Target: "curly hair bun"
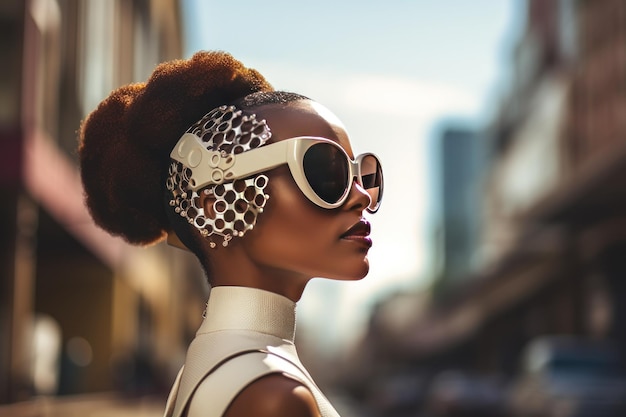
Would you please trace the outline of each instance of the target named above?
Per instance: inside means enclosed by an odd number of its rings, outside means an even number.
[[[79,135],[79,150],[81,174],[86,196],[86,203],[95,222],[111,234],[121,236],[131,244],[150,244],[162,240],[170,227],[164,205],[164,182],[170,152],[182,134],[208,111],[223,104],[229,104],[254,92],[273,91],[272,87],[258,71],[247,68],[229,54],[222,52],[199,52],[187,60],[177,60],[159,64],[147,82],[127,85],[112,92],[82,123]]]

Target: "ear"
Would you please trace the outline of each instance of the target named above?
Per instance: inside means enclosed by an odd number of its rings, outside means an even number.
[[[199,197],[200,201],[200,205],[204,210],[205,217],[211,219],[215,219],[215,212],[214,205],[216,198],[211,195],[206,195],[203,191]]]

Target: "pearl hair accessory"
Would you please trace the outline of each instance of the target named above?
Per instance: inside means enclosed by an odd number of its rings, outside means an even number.
[[[227,246],[234,236],[240,237],[253,228],[269,197],[264,191],[269,181],[267,175],[257,174],[248,178],[230,181],[228,169],[233,165],[234,155],[262,146],[270,139],[271,133],[265,120],[258,121],[255,114],[246,115],[234,106],[221,106],[212,110],[187,130],[172,152],[178,157],[170,163],[166,187],[173,194],[169,205],[182,217],[199,230],[201,234],[209,240],[211,248],[216,248],[215,236],[221,236],[222,246]],[[211,169],[211,181],[208,185],[196,184],[192,178],[193,170],[202,163],[207,163]],[[199,140],[211,153],[211,157],[206,162],[194,148],[187,145],[192,134],[194,144]],[[201,195],[213,198],[213,211],[206,213],[201,203]]]

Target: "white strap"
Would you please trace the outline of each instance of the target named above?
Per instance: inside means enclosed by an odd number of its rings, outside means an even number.
[[[183,365],[179,371],[167,399],[166,405],[164,413],[164,417],[170,417],[173,415],[176,399],[180,385],[180,380],[181,382],[184,367]]]
[[[245,332],[228,331],[223,334],[219,332],[204,334],[198,334],[189,346],[185,362],[185,370],[181,379],[174,409],[173,417],[177,417],[181,415],[194,391],[207,374],[232,358],[253,351],[277,349],[285,352],[289,356],[293,356],[295,361],[298,361],[293,344],[271,335],[257,334],[252,334]],[[292,355],[287,352],[294,352]]]
[[[306,377],[298,367],[283,358],[270,353],[258,351],[250,353],[234,358],[223,364],[202,381],[194,393],[189,404],[189,410],[186,417],[221,417],[238,394],[251,383],[266,375],[277,373],[285,374],[295,379],[307,387]]]

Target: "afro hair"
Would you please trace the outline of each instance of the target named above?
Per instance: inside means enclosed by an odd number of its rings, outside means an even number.
[[[79,152],[82,182],[84,186],[87,206],[96,224],[113,235],[122,236],[128,243],[144,245],[158,242],[164,238],[170,227],[163,201],[164,178],[168,165],[170,152],[182,134],[208,111],[221,105],[233,103],[252,93],[273,91],[272,87],[258,71],[246,67],[228,53],[215,51],[207,52],[202,51],[187,60],[175,60],[158,65],[147,82],[124,86],[112,92],[82,123],[79,134]]]

